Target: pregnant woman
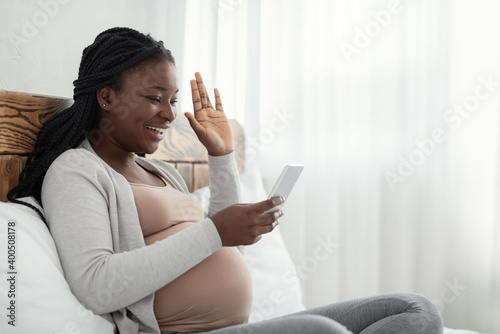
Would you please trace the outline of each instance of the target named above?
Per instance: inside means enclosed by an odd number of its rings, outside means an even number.
[[[422,296],[411,294],[388,294],[338,303],[258,323],[247,324],[251,302],[251,280],[239,246],[257,242],[262,234],[272,232],[282,212],[264,214],[267,210],[282,203],[282,199],[276,198],[252,204],[239,204],[239,183],[231,133],[218,90],[212,104],[199,72],[191,82],[194,112],[185,114],[198,138],[208,151],[211,199],[207,218],[175,168],[167,163],[143,157],[156,151],[166,132],[177,117],[176,105],[179,91],[176,66],[173,57],[161,42],[129,28],[114,28],[103,32],[84,50],[77,79],[74,83],[74,105],[48,119],[41,130],[36,145],[20,178],[20,184],[7,195],[12,202],[22,196],[34,196],[44,209],[46,222],[55,241],[67,281],[76,297],[89,309],[116,324],[119,333],[181,333],[210,332],[215,334],[248,333],[333,333],[337,334],[358,333],[415,333],[442,334],[442,319],[432,303]]]

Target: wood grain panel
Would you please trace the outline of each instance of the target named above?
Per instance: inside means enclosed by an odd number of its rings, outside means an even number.
[[[175,164],[176,168],[184,179],[186,183],[189,190],[192,191],[193,185],[193,164],[189,163],[177,163]]]
[[[209,185],[209,174],[208,164],[194,164],[193,177],[193,187],[192,191]]]
[[[198,140],[194,132],[191,128],[188,121],[185,117],[178,117],[169,129],[165,133],[165,139],[161,142],[157,151],[153,154],[147,156],[166,161],[185,162],[208,162],[207,153],[205,148]]]
[[[181,162],[204,163],[208,163],[208,156],[205,147],[200,143],[185,117],[179,117],[173,124],[171,128],[165,132],[165,138],[160,144],[159,149],[153,154],[147,156],[150,157],[170,162]],[[245,141],[243,129],[239,123],[235,120],[229,120],[233,136],[233,141],[235,149],[236,158],[240,172],[244,171],[245,153]]]
[[[23,156],[11,155],[0,155],[0,201],[7,202],[7,193],[14,187],[18,184],[18,179],[20,173],[24,167],[27,157]]]
[[[33,150],[38,133],[43,123],[55,113],[68,107],[73,103],[71,99],[61,98],[0,90],[0,154],[12,154],[27,155]]]

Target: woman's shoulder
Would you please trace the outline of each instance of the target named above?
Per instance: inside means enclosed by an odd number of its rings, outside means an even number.
[[[106,168],[106,164],[101,160],[97,154],[86,147],[85,145],[81,144],[78,147],[66,150],[55,159],[50,166],[44,179],[53,181],[55,179],[61,182],[70,182],[70,179],[74,181],[83,179],[91,180],[92,183],[101,183],[102,181],[111,179],[111,172]]]
[[[114,189],[123,189],[126,184],[124,177],[105,166],[107,165],[94,153],[78,146],[78,148],[70,149],[64,152],[56,158],[49,168],[44,178],[42,186],[43,190],[54,191],[62,189],[77,189],[81,192],[92,193],[92,190],[96,190],[102,194],[106,194]]]
[[[49,169],[53,168],[73,170],[81,170],[84,168],[93,166],[91,167],[96,168],[99,164],[99,157],[95,153],[91,152],[84,148],[80,147],[77,148],[69,149],[61,154],[54,160]]]

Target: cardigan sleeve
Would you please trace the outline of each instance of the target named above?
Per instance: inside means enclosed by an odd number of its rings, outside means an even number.
[[[216,157],[209,155],[209,178],[210,198],[209,209],[208,213],[209,217],[219,211],[231,205],[241,202],[241,195],[239,173],[234,152],[227,155]],[[243,246],[237,246],[237,248],[244,257],[246,248]]]
[[[237,165],[234,152],[227,155],[215,157],[209,155],[208,159],[209,167],[209,177],[210,199],[209,209],[208,213],[209,217],[219,211],[231,205],[241,202],[241,198],[239,176]]]
[[[120,183],[103,167],[94,154],[82,149],[68,150],[57,158],[46,173],[42,188],[42,202],[49,228],[56,244],[65,276],[73,292],[83,305],[98,314],[110,313],[124,308],[150,295],[188,270],[202,261],[222,246],[220,238],[212,221],[208,218],[178,233],[148,246],[144,244],[133,199],[120,202],[129,190],[115,186]]]

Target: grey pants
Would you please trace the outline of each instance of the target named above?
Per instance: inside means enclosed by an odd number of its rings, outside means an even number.
[[[353,333],[368,334],[443,334],[443,323],[440,315],[434,304],[426,298],[417,294],[401,293],[393,293],[358,299],[328,305],[260,322],[227,327],[209,332],[211,334],[304,334],[308,333],[315,334],[349,334]],[[162,332],[162,334],[173,334],[178,332]]]

